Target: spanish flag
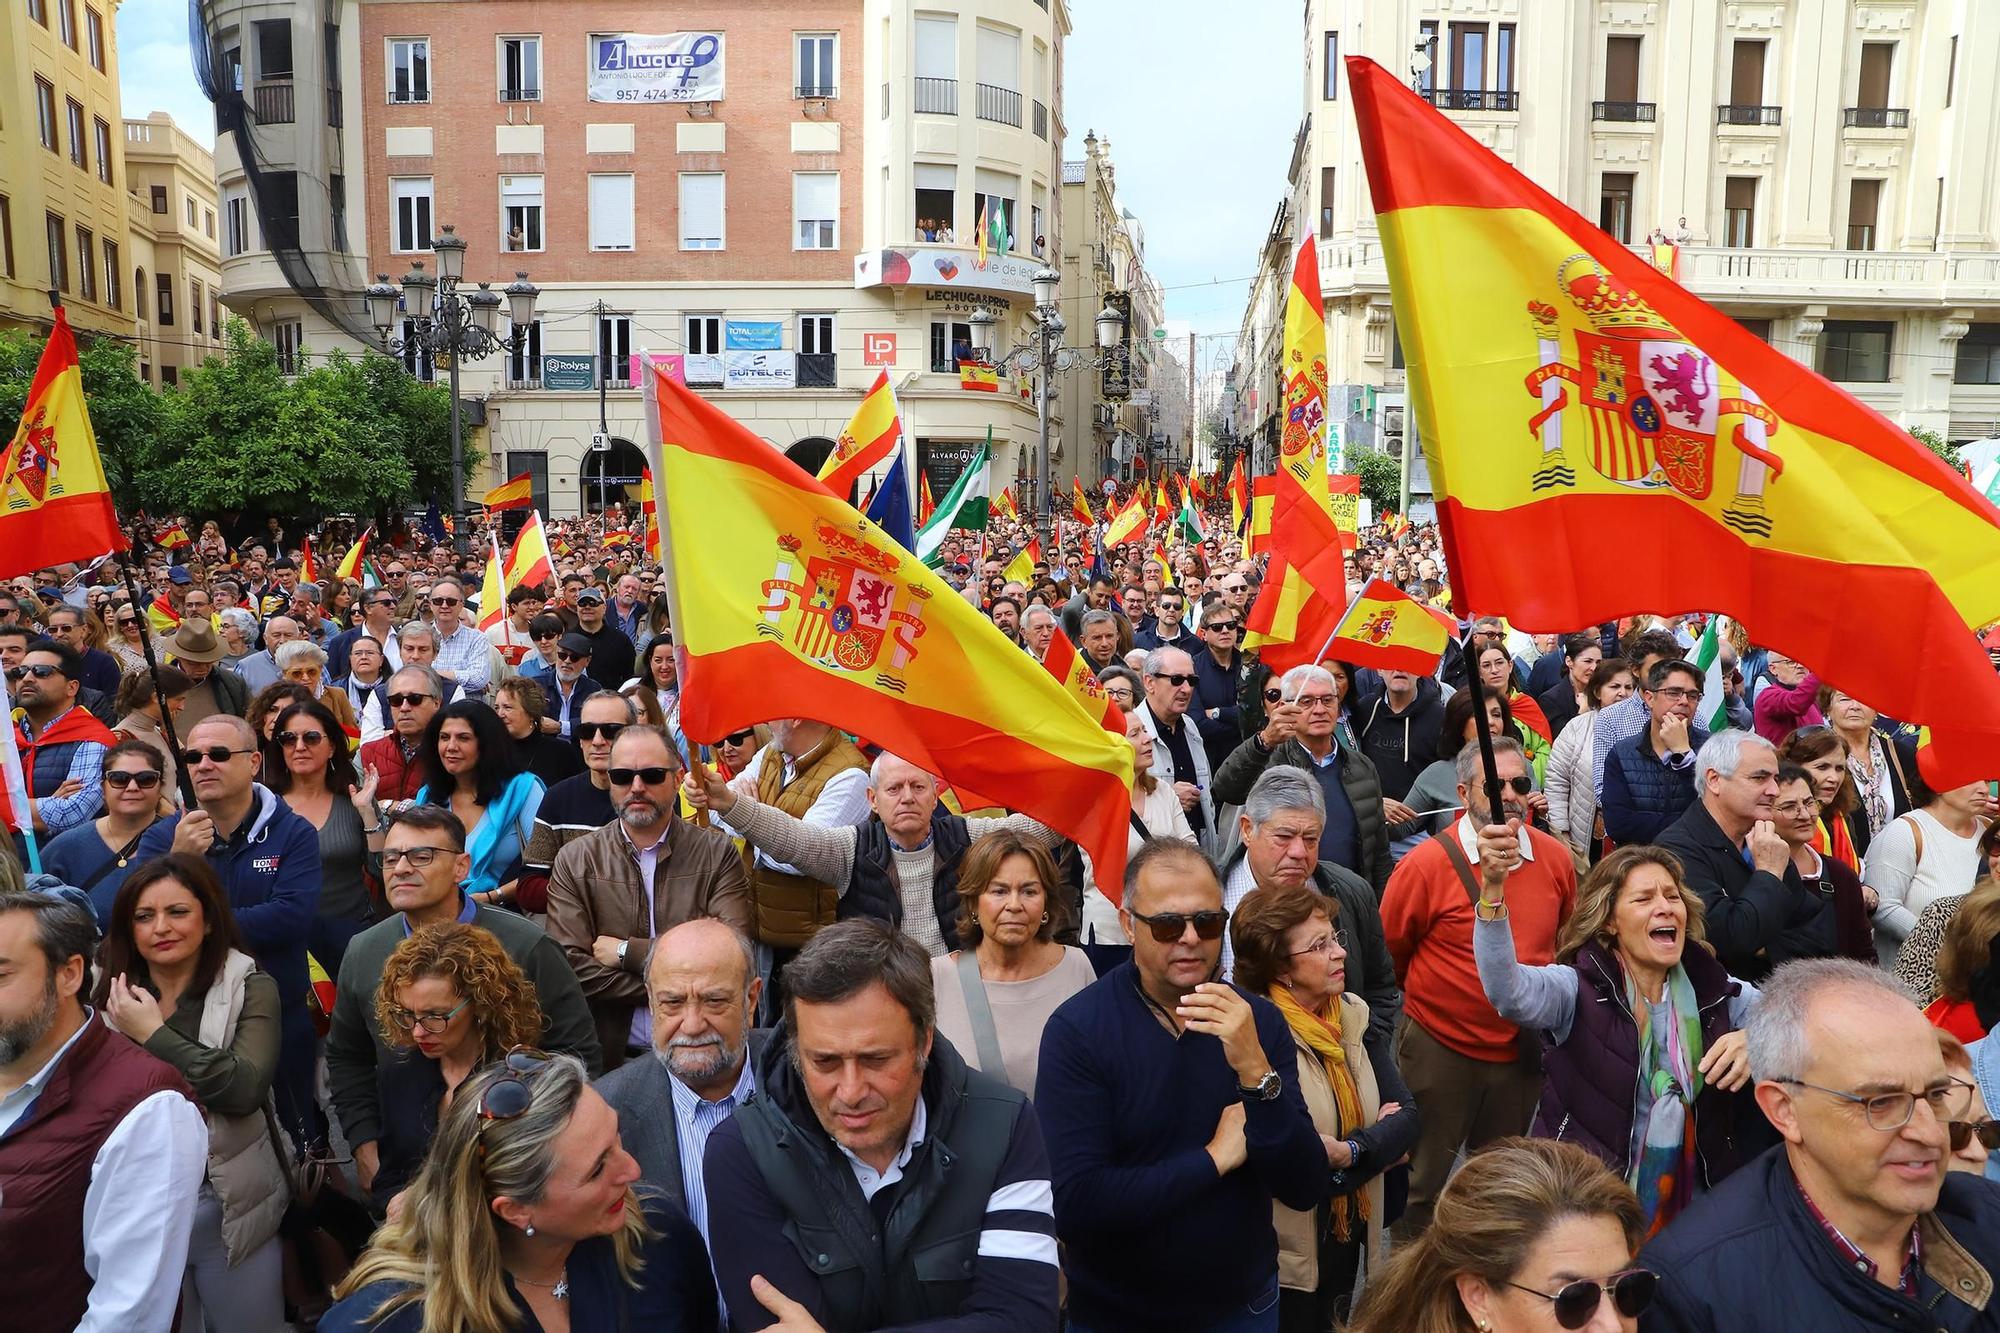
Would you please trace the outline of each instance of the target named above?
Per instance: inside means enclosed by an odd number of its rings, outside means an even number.
[[[1435,670],[1455,627],[1447,616],[1411,598],[1387,580],[1371,579],[1348,607],[1316,660],[1336,659],[1380,670],[1400,670],[1424,676]]]
[[[1250,510],[1251,498],[1244,459],[1239,454],[1227,488],[1232,510],[1232,532],[1240,536],[1245,534],[1245,520]]]
[[[993,516],[1006,521],[1018,521],[1018,510],[1014,495],[1014,487],[1008,486],[990,503]]]
[[[541,587],[554,581],[553,559],[539,512],[531,510],[529,516],[511,545],[505,564],[505,587],[509,593],[521,586]]]
[[[1824,680],[1889,715],[1933,728],[1933,787],[1991,778],[2000,767],[2000,683],[1973,630],[2000,617],[2000,513],[1949,466],[1877,413],[1711,308],[1496,157],[1371,60],[1349,59],[1348,75],[1420,432],[1436,492],[1455,605],[1536,625],[1588,625],[1636,612],[1705,608],[1742,621],[1758,641],[1813,667]],[[1665,559],[1607,562],[1603,552],[1628,548],[1636,533]],[[1529,563],[1499,557],[1531,532],[1539,557]]]
[[[497,528],[489,530],[490,554],[485,566],[478,610],[477,628],[483,632],[506,621],[506,591],[503,574],[505,564],[499,545]]]
[[[58,306],[15,433],[0,460],[0,578],[11,578],[64,562],[84,562],[131,546],[119,525],[89,418],[74,339],[63,307]]]
[[[693,736],[721,736],[766,718],[773,698],[786,698],[808,715],[869,739],[958,787],[980,792],[1050,824],[1091,852],[1100,882],[1114,893],[1124,874],[1133,750],[950,586],[799,468],[721,411],[648,364],[645,384],[655,474],[661,481],[665,569],[682,664],[683,727]]]
[[[501,510],[532,507],[533,503],[532,474],[524,472],[487,492],[483,504],[490,510]]]
[[[318,581],[317,563],[313,551],[310,536],[302,537],[302,552],[299,564],[299,575],[302,582],[313,583]]]
[[[1018,551],[1002,571],[1003,578],[1021,583],[1025,586],[1031,586],[1034,578],[1034,565],[1043,561],[1043,555],[1038,536],[1031,536],[1027,544]]]
[[[1161,568],[1162,588],[1173,588],[1177,586],[1174,576],[1172,564],[1168,557],[1164,543],[1156,540],[1148,558],[1157,562]]]
[[[919,498],[917,524],[920,529],[929,522],[935,511],[935,504],[932,494],[927,472],[919,472]]]
[[[1169,494],[1166,474],[1162,472],[1157,481],[1151,516],[1152,524],[1164,528],[1173,523],[1174,507]]]
[[[1049,672],[1104,729],[1122,737],[1125,732],[1125,715],[1105,692],[1094,672],[1082,658],[1064,633],[1053,634],[1042,664]]]
[[[1072,517],[1087,529],[1094,525],[1095,517],[1086,492],[1082,486],[1080,477],[1073,477],[1072,506]]]
[[[834,449],[819,468],[818,479],[831,493],[846,498],[857,481],[891,456],[901,436],[900,418],[888,371],[883,369],[838,437]]]
[[[335,571],[335,578],[342,581],[360,578],[362,571],[362,564],[369,535],[372,530],[372,524],[364,530],[339,563]]]
[[[1147,527],[1146,488],[1140,487],[1134,493],[1123,508],[1112,517],[1102,540],[1105,547],[1114,547],[1139,538]]]
[[[641,475],[639,495],[644,532],[644,551],[649,558],[657,560],[661,551],[657,514],[657,503],[651,470],[644,467]]]
[[[962,390],[989,393],[997,393],[999,389],[997,370],[993,367],[970,361],[960,361],[959,366]]]
[[[173,523],[157,536],[156,541],[161,548],[171,551],[192,543],[182,523]]]

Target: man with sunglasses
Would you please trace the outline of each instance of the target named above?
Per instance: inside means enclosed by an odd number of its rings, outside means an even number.
[[[405,1057],[383,1042],[377,1022],[377,992],[385,964],[396,946],[416,930],[458,921],[489,931],[530,981],[546,1021],[541,1045],[549,1052],[575,1054],[594,1074],[602,1069],[595,1029],[585,997],[559,945],[540,928],[517,913],[490,908],[474,901],[459,887],[470,869],[463,824],[446,807],[424,804],[386,815],[382,860],[383,890],[393,914],[351,938],[339,967],[334,1010],[325,1046],[329,1099],[352,1151],[359,1183],[367,1191],[378,1168],[383,1116],[376,1071]]]
[[[1744,1025],[1757,1103],[1784,1141],[1699,1197],[1639,1256],[1643,1266],[1661,1274],[1660,1290],[1646,1326],[1688,1333],[1745,1329],[1877,1330],[1894,1328],[1963,1330],[1995,1328],[1994,1275],[2000,1272],[2000,1196],[1986,1180],[1946,1171],[1954,1122],[1966,1123],[1974,1090],[1952,1075],[1922,1014],[1890,976],[1857,960],[1825,958],[1788,963],[1769,975]]]
[[[599,690],[581,703],[573,737],[582,758],[585,772],[563,779],[549,788],[536,812],[532,832],[523,852],[523,871],[518,881],[512,906],[539,919],[547,913],[547,877],[557,855],[570,842],[616,822],[618,815],[609,793],[610,752],[617,735],[640,719],[635,703],[619,691]]]
[[[1190,651],[1196,674],[1194,694],[1189,710],[1201,735],[1211,770],[1217,770],[1243,740],[1238,703],[1249,665],[1244,653],[1239,648],[1243,614],[1224,600],[1211,599],[1200,611],[1201,651]]]
[[[553,649],[554,663],[548,671],[531,673],[544,690],[546,716],[556,724],[559,735],[571,738],[581,703],[607,687],[588,673],[594,647],[593,640],[580,633],[572,631],[561,635]]]
[[[1708,739],[1709,733],[1693,721],[1704,687],[1702,670],[1684,659],[1659,662],[1650,670],[1643,693],[1650,716],[1645,730],[1616,744],[1605,761],[1600,809],[1606,834],[1618,844],[1653,843],[1695,803],[1695,754]]]
[[[443,579],[433,584],[428,595],[431,623],[437,637],[437,654],[432,666],[444,679],[456,682],[465,697],[483,700],[490,675],[491,646],[483,633],[463,618],[464,594],[460,584],[450,579]]]
[[[1407,854],[1392,872],[1380,907],[1387,944],[1404,989],[1404,1019],[1397,1046],[1398,1063],[1425,1119],[1424,1134],[1412,1156],[1409,1205],[1394,1234],[1401,1240],[1421,1234],[1458,1155],[1520,1132],[1531,1120],[1542,1086],[1539,1033],[1525,1032],[1498,1015],[1480,983],[1472,942],[1475,904],[1481,896],[1506,900],[1518,958],[1532,967],[1552,963],[1558,931],[1574,909],[1577,887],[1574,861],[1561,841],[1531,826],[1526,799],[1534,787],[1520,742],[1504,736],[1491,741],[1504,809],[1495,813],[1488,804],[1480,746],[1470,741],[1456,755],[1457,798],[1466,815]]]
[[[1328,1158],[1298,1088],[1295,1048],[1283,1018],[1272,1003],[1217,979],[1227,915],[1216,870],[1200,851],[1179,840],[1158,838],[1144,844],[1127,866],[1120,919],[1133,942],[1132,958],[1062,1004],[1044,1029],[1035,1103],[1048,1145],[1058,1233],[1065,1244],[1071,1328],[1079,1333],[1116,1329],[1172,1329],[1190,1333],[1275,1329],[1278,1279],[1272,1200],[1308,1211],[1324,1200]]]
[[[14,726],[22,773],[26,782],[30,817],[36,837],[42,841],[94,818],[101,804],[103,758],[116,738],[102,721],[78,704],[80,665],[76,652],[51,638],[30,641],[19,664],[6,668],[8,692],[22,713]],[[15,834],[15,850],[23,865],[27,864],[25,839]]]
[[[634,641],[607,620],[605,598],[602,590],[594,586],[586,586],[577,595],[578,633],[590,642],[590,661],[587,669],[591,677],[607,689],[618,689],[633,675],[636,652]]]
[[[390,733],[360,746],[359,761],[364,771],[372,766],[378,774],[377,800],[385,803],[411,800],[430,778],[418,759],[422,739],[431,719],[441,706],[442,680],[426,666],[413,664],[405,666],[390,677],[383,699],[388,708]]]
[[[1204,849],[1213,844],[1214,820],[1211,772],[1207,750],[1198,730],[1187,721],[1198,677],[1190,654],[1177,648],[1159,648],[1147,653],[1142,672],[1146,698],[1136,711],[1154,740],[1154,762],[1151,770],[1157,780],[1174,788],[1193,831]]]
[[[1149,618],[1149,623],[1135,629],[1134,646],[1149,651],[1155,648],[1170,647],[1184,649],[1192,655],[1202,646],[1185,622],[1187,603],[1186,593],[1177,587],[1162,589],[1158,595],[1156,616]]]

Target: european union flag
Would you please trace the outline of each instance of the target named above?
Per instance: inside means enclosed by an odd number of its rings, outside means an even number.
[[[865,516],[877,524],[908,551],[915,552],[915,524],[905,466],[906,450],[899,445],[886,477],[869,502]]]

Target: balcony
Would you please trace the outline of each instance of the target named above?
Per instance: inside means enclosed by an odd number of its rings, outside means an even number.
[[[1441,110],[1512,112],[1519,111],[1519,94],[1515,91],[1482,90],[1474,89],[1439,89],[1432,93],[1429,100]]]
[[[253,118],[259,124],[287,124],[295,122],[294,84],[290,79],[261,81],[253,85],[251,102]]]
[[[1032,103],[1033,132],[1036,136],[1045,140],[1049,139],[1049,122],[1048,107],[1038,99]]]
[[[958,115],[958,83],[956,79],[918,76],[914,80],[914,99],[913,110],[920,114]]]
[[[1850,128],[1891,129],[1907,129],[1909,125],[1909,110],[1905,108],[1865,107],[1849,107],[1844,109],[1843,125]]]
[[[1656,116],[1656,104],[1652,102],[1626,101],[1595,101],[1593,105],[1592,117],[1595,122],[1654,123]]]
[[[799,353],[796,357],[796,387],[802,389],[823,389],[837,387],[837,353]]]
[[[836,90],[832,84],[801,84],[795,86],[795,99],[830,99],[836,97]]]
[[[504,382],[507,390],[518,391],[540,390],[543,386],[542,381],[539,374],[526,378],[517,378],[510,372]]]
[[[542,100],[542,93],[538,87],[525,85],[503,86],[498,90],[499,101],[504,103],[535,102]]]
[[[1022,97],[1017,91],[981,83],[976,85],[976,114],[979,119],[1018,127],[1022,125]]]
[[[1777,126],[1781,124],[1781,107],[1749,104],[1719,104],[1717,110],[1717,124],[1735,126]]]
[[[388,101],[393,105],[403,105],[426,104],[431,101],[429,87],[412,88],[405,85],[391,88]]]

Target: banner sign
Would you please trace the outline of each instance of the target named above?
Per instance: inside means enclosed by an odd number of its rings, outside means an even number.
[[[697,354],[689,353],[683,357],[683,370],[686,384],[707,386],[720,385],[724,382],[724,365],[722,356],[718,354]]]
[[[749,321],[727,320],[724,325],[725,348],[729,350],[777,350],[781,347],[782,323],[777,321]]]
[[[897,351],[897,335],[893,333],[871,333],[862,334],[864,365],[894,367]]]
[[[595,359],[592,355],[545,355],[541,359],[541,383],[545,390],[591,390],[596,388]]]
[[[796,384],[796,358],[793,352],[778,350],[729,350],[724,353],[724,387],[731,389],[793,389]]]
[[[860,253],[855,259],[855,288],[862,289],[879,286],[906,287],[958,287],[981,293],[1031,295],[1033,275],[1046,265],[1039,259],[1003,254],[990,254],[983,268],[978,265],[975,249],[920,245]]]
[[[593,34],[589,40],[588,101],[604,103],[690,103],[722,100],[724,93],[723,34],[710,32],[686,32],[665,34]]]

